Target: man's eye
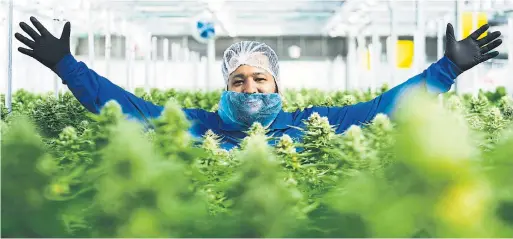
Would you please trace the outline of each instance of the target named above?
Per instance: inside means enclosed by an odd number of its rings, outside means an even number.
[[[256,81],[265,81],[267,79],[263,78],[257,78]]]
[[[233,84],[236,85],[238,84],[242,84],[244,82],[241,80],[236,80],[238,81],[234,81]]]

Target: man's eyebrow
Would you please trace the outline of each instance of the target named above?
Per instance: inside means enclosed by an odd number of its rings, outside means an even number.
[[[243,78],[246,76],[242,73],[238,73],[240,74],[233,75],[232,78]],[[266,74],[262,72],[255,72],[251,74],[253,75],[251,76],[264,75]]]
[[[233,75],[232,78],[244,78],[244,74],[240,73],[239,74]]]

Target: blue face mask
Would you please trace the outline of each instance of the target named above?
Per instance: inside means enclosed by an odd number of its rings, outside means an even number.
[[[239,93],[231,91],[224,91],[219,102],[218,113],[224,123],[238,126],[241,130],[249,128],[254,122],[258,122],[265,127],[269,126],[274,120],[282,109],[282,101],[280,95],[276,93],[272,93],[268,94],[260,93],[249,94],[245,93]]]

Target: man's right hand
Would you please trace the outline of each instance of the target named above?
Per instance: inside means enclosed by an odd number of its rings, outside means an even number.
[[[35,17],[31,17],[30,20],[38,31],[37,32],[25,22],[21,22],[20,26],[32,39],[26,37],[19,33],[14,34],[17,39],[28,47],[28,49],[20,47],[18,51],[35,59],[53,71],[56,72],[55,66],[68,54],[70,54],[70,24],[68,21],[65,25],[62,33],[60,39],[53,36]]]

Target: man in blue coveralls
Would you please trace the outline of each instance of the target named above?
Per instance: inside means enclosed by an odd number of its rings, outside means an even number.
[[[391,116],[398,99],[406,92],[419,87],[433,94],[439,94],[449,91],[456,77],[471,68],[498,55],[497,51],[491,51],[502,43],[499,32],[494,32],[481,39],[478,38],[489,29],[488,25],[483,26],[461,41],[455,39],[453,27],[448,23],[446,34],[446,44],[444,57],[419,74],[370,101],[342,107],[314,107],[293,112],[283,112],[282,107],[278,60],[275,52],[265,44],[251,41],[235,43],[226,50],[223,57],[222,71],[227,88],[222,94],[219,104],[219,111],[211,112],[200,109],[182,109],[192,124],[189,131],[193,136],[200,137],[209,129],[222,137],[222,148],[229,149],[235,147],[246,136],[245,132],[253,122],[259,122],[269,130],[269,134],[278,137],[286,133],[296,140],[300,140],[302,132],[294,127],[304,128],[303,120],[307,119],[313,112],[328,118],[330,124],[335,126],[336,133],[342,133],[352,125],[359,125],[370,122],[379,112]],[[82,105],[93,113],[99,113],[104,104],[111,100],[117,101],[126,115],[147,124],[151,118],[160,117],[163,107],[141,99],[119,87],[75,59],[70,52],[70,22],[66,23],[60,38],[55,37],[35,18],[31,16],[30,20],[37,31],[24,22],[19,25],[30,38],[16,32],[15,37],[27,47],[17,49],[22,53],[35,59],[53,71],[59,76]]]

